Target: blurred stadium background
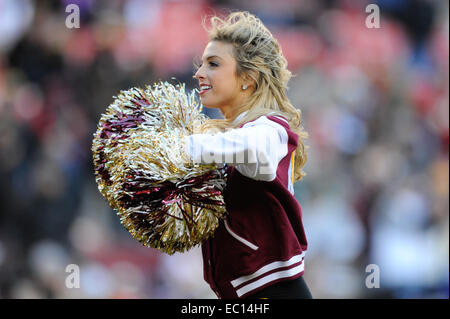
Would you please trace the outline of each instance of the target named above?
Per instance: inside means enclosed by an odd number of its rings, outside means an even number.
[[[310,147],[305,179],[295,185],[296,196],[303,208],[305,226],[309,241],[305,278],[315,298],[449,298],[449,27],[448,0],[281,0],[277,1],[209,0],[174,1],[154,0],[86,0],[48,1],[0,0],[0,298],[216,298],[202,280],[202,263],[199,249],[171,256],[143,247],[129,235],[98,191],[94,178],[90,146],[100,115],[120,90],[174,77],[194,88],[193,59],[202,55],[207,38],[200,22],[205,15],[233,10],[248,10],[260,17],[279,40],[295,77],[291,80],[289,94],[293,103],[302,110],[304,125],[310,136],[307,143]],[[370,29],[365,26],[366,6],[370,3],[378,4],[381,15],[380,29]],[[81,16],[80,29],[70,29],[65,26],[66,6],[72,3],[79,5]],[[80,265],[80,288],[68,289],[65,284],[68,264]],[[366,266],[376,264],[380,271],[380,288],[366,288]],[[221,116],[216,112],[204,110],[212,117]]]

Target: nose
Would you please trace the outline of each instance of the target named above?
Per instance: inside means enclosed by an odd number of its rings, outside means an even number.
[[[205,77],[202,71],[202,67],[198,68],[198,69],[194,75],[193,78],[198,79],[196,80],[204,79]]]

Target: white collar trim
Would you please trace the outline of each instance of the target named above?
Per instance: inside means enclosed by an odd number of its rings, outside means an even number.
[[[241,119],[249,112],[247,111],[245,111],[241,113],[234,119],[233,124],[235,124]]]

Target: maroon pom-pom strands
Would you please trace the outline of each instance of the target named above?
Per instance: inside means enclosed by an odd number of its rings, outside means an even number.
[[[183,137],[195,133],[194,129],[208,118],[201,113],[201,107],[195,99],[194,92],[187,95],[184,84],[173,85],[167,82],[159,82],[145,89],[137,88],[122,91],[101,117],[93,141],[92,148],[96,182],[101,193],[119,216],[121,222],[134,238],[146,246],[156,248],[168,254],[185,251],[199,244],[213,234],[220,220],[226,212],[223,197],[223,192],[226,182],[226,168],[218,168],[215,164],[201,165],[192,163],[184,150]]]

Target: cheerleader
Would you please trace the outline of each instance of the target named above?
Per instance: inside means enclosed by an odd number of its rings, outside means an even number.
[[[195,163],[213,163],[226,165],[228,172],[227,184],[224,193],[227,215],[220,223],[214,235],[202,244],[204,278],[219,298],[313,298],[303,278],[307,241],[303,227],[301,207],[294,196],[294,182],[299,181],[305,175],[302,169],[307,159],[304,142],[307,134],[300,125],[301,113],[290,102],[286,94],[287,84],[291,76],[277,40],[258,18],[247,12],[234,12],[224,19],[215,16],[210,19],[211,27],[207,28],[209,39],[194,78],[198,80],[201,103],[206,107],[220,109],[225,119],[212,119],[203,124],[199,133],[185,137],[185,151]]]

